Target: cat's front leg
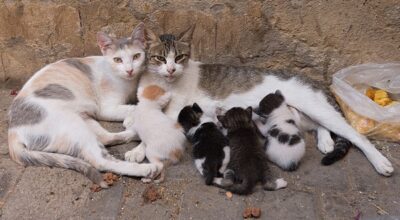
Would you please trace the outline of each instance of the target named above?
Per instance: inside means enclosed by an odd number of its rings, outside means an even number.
[[[134,113],[135,105],[102,105],[98,114],[97,113],[97,118],[101,120],[108,121],[116,121],[120,122],[125,120],[128,116],[132,116]]]
[[[142,141],[138,146],[131,150],[126,152],[125,155],[125,160],[127,161],[139,163],[143,161],[145,157],[145,145]]]

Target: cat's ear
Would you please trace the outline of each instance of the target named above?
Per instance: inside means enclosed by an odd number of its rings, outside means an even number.
[[[138,43],[143,49],[145,46],[146,41],[145,36],[145,26],[143,22],[140,22],[134,29],[131,36],[131,39],[133,43]]]
[[[148,28],[146,28],[145,31],[145,38],[147,42],[148,46],[149,45],[156,43],[159,43],[160,41],[159,37],[151,30]]]
[[[106,54],[105,53],[108,48],[109,50],[113,44],[113,39],[107,34],[103,32],[98,32],[97,35],[97,42],[99,47],[100,47],[102,54]]]
[[[178,35],[178,39],[179,39],[178,41],[190,44],[192,39],[193,33],[195,29],[195,25],[190,26],[187,30],[186,30],[182,32],[182,33]]]
[[[199,113],[203,113],[202,109],[200,107],[197,103],[195,103],[192,105],[192,109],[196,112]]]
[[[250,117],[250,121],[252,118],[252,114],[253,112],[252,107],[248,107],[247,109],[246,107],[246,114],[247,112],[249,119]]]

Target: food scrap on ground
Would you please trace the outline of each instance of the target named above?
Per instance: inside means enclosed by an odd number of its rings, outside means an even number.
[[[98,185],[97,184],[93,184],[90,188],[91,192],[97,192],[101,191],[102,188]]]
[[[251,217],[255,218],[259,218],[261,215],[261,209],[259,208],[253,207],[249,207],[245,209],[243,213],[243,218],[251,218]]]
[[[12,96],[14,96],[18,95],[18,90],[14,89],[15,90],[11,90],[10,95]]]
[[[144,203],[148,203],[153,202],[159,199],[161,199],[161,195],[158,190],[158,188],[153,185],[148,185],[150,186],[147,186],[142,195]]]
[[[103,180],[110,186],[111,186],[115,183],[113,182],[117,182],[119,178],[118,176],[113,173],[109,172],[108,172],[104,174],[103,175]]]

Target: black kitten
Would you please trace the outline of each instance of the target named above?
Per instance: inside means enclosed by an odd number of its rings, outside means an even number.
[[[286,187],[287,183],[284,179],[276,179],[272,180],[267,162],[267,158],[263,150],[263,144],[257,133],[257,129],[252,120],[252,108],[250,107],[245,110],[241,108],[236,107],[227,111],[224,116],[218,116],[218,120],[221,122],[223,127],[227,129],[228,134],[227,135],[231,149],[231,158],[227,170],[224,174],[224,181],[221,182],[221,186],[227,190],[237,194],[247,194],[251,193],[253,189],[258,182],[261,182],[265,190],[275,190]]]
[[[207,185],[211,185],[216,177],[222,177],[222,173],[224,172],[229,161],[230,154],[230,150],[227,139],[212,121],[206,122],[207,118],[203,114],[202,109],[195,103],[191,106],[185,106],[178,115],[178,121],[184,129],[187,137],[193,145],[193,158],[194,158],[196,167],[205,178],[205,182]]]

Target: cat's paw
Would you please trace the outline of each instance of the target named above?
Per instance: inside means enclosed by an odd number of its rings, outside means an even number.
[[[331,136],[329,131],[324,129],[318,129],[317,134],[317,146],[320,151],[324,154],[331,152],[334,150],[334,142]]]
[[[375,151],[377,152],[373,152],[371,156],[367,155],[367,157],[379,174],[386,176],[391,176],[394,170],[394,169],[390,161],[377,150]]]
[[[132,127],[134,123],[134,119],[133,115],[129,115],[131,116],[128,116],[124,119],[123,124],[124,128],[127,129]]]
[[[145,156],[145,151],[141,149],[138,148],[140,147],[137,147],[131,150],[132,151],[127,151],[124,156],[125,156],[125,160],[131,162],[140,163],[144,160]]]

